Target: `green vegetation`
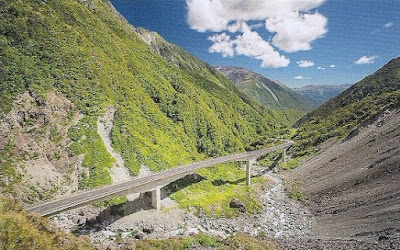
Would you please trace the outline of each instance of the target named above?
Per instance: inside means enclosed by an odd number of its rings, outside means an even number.
[[[269,168],[273,168],[278,162],[282,157],[282,150],[278,150],[273,152],[272,152],[258,159],[257,163],[259,166],[263,166]]]
[[[157,41],[150,46],[144,43],[139,32],[121,19],[105,1],[94,0],[89,8],[87,1],[65,0],[45,1],[35,0],[0,0],[0,101],[0,118],[4,117],[11,108],[13,101],[19,94],[27,92],[38,95],[37,102],[44,101],[47,93],[53,92],[67,96],[85,117],[77,126],[70,128],[69,134],[74,141],[70,150],[74,155],[85,154],[84,165],[89,168],[89,176],[82,176],[81,188],[98,187],[112,182],[108,170],[113,162],[96,133],[96,120],[106,107],[111,106],[117,108],[112,135],[112,145],[122,156],[131,173],[135,175],[143,164],[149,166],[152,171],[160,171],[207,157],[213,157],[243,150],[259,138],[284,131],[281,121],[286,121],[283,116],[256,103],[237,90],[235,86],[213,68],[176,46],[170,44],[158,36]],[[55,129],[52,134],[53,140],[58,140]]]
[[[74,235],[65,233],[60,230],[47,219],[37,215],[27,215],[23,210],[21,206],[11,200],[0,197],[0,249],[8,249],[10,250],[25,249],[93,249],[88,238],[76,238]]]
[[[384,111],[388,109],[392,109],[400,106],[400,58],[396,58],[391,61],[372,75],[365,78],[361,81],[351,87],[337,97],[332,99],[300,120],[297,132],[294,137],[296,144],[293,153],[297,156],[314,153],[318,150],[317,146],[333,137],[345,138],[352,133],[357,133],[359,127],[367,124]]]
[[[98,187],[105,184],[112,184],[111,176],[109,174],[109,170],[112,166],[113,162],[115,161],[107,151],[100,137],[97,132],[97,117],[87,116],[81,120],[78,125],[69,129],[68,133],[69,137],[75,142],[71,145],[71,150],[74,155],[81,154],[85,155],[82,165],[90,170],[90,176],[81,176],[82,181],[80,181],[81,188],[91,188]]]
[[[14,195],[13,185],[21,182],[21,174],[18,173],[15,167],[18,162],[20,161],[20,157],[15,153],[15,145],[12,141],[8,141],[6,145],[0,152],[0,188],[2,192],[12,194]]]
[[[270,250],[277,249],[275,245],[269,241],[262,238],[257,238],[253,237],[243,234],[238,234],[234,236],[224,239],[217,238],[204,234],[200,234],[195,236],[186,238],[178,238],[163,240],[143,240],[137,241],[136,245],[136,249],[141,250],[152,250],[165,249],[170,250],[193,249],[203,248],[210,249],[227,249],[258,250]]]
[[[291,159],[285,163],[281,163],[281,165],[282,169],[286,170],[290,170],[295,168],[298,167],[299,163],[300,157],[292,159]]]
[[[290,184],[287,188],[287,190],[289,197],[295,200],[300,201],[304,201],[305,199],[305,197],[302,191],[301,192],[302,183],[298,181],[294,181],[294,182]]]
[[[256,193],[262,187],[266,185],[266,179],[263,177],[255,177],[251,178],[252,184],[250,188],[245,185],[245,180],[246,172],[238,167],[237,164],[232,163],[230,164],[221,164],[211,168],[198,170],[198,174],[204,178],[202,181],[191,185],[171,195],[170,197],[178,202],[180,207],[187,209],[192,208],[196,208],[198,212],[202,211],[211,216],[219,217],[223,215],[226,217],[233,217],[239,213],[238,209],[230,208],[229,205],[233,198],[240,200],[246,207],[247,213],[257,213],[262,207]]]

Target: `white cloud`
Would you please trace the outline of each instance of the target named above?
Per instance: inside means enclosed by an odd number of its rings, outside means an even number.
[[[281,55],[271,46],[269,42],[265,41],[257,32],[251,30],[251,28],[244,23],[232,28],[233,29],[241,30],[243,33],[237,36],[233,39],[225,33],[217,34],[209,37],[208,39],[214,43],[208,50],[212,53],[221,53],[223,57],[231,57],[235,55],[242,55],[257,59],[262,61],[261,67],[269,67],[273,68],[286,67],[291,61],[285,57]]]
[[[305,77],[300,75],[293,78],[296,80],[308,80],[312,78],[308,77]]]
[[[274,17],[267,19],[266,24],[268,31],[277,33],[272,40],[275,46],[287,52],[305,51],[311,49],[311,42],[319,38],[322,38],[327,32],[327,18],[318,13],[310,14],[304,14],[294,13],[289,16],[281,17]]]
[[[269,67],[276,68],[289,66],[290,60],[285,57],[281,55],[266,41],[256,32],[252,31],[248,27],[244,27],[244,31],[242,35],[237,36],[237,38],[235,42],[236,46],[236,53],[240,55],[244,55],[258,59],[262,61],[261,67]]]
[[[328,67],[332,68],[335,68],[337,66],[333,64]]]
[[[305,60],[301,60],[296,62],[299,66],[300,67],[309,67],[314,66],[314,62]]]
[[[292,52],[310,50],[313,41],[324,36],[327,32],[327,18],[317,12],[311,12],[316,8],[323,4],[325,0],[285,0],[283,1],[271,0],[186,0],[187,10],[188,10],[187,21],[191,28],[199,32],[217,32],[208,39],[214,43],[208,50],[213,53],[220,53],[224,56],[233,56],[231,43],[236,44],[236,53],[256,58],[263,61],[262,66],[267,67],[286,67],[289,63],[289,59],[279,53],[275,47],[286,52]],[[253,30],[262,28],[261,23],[265,23],[265,28],[271,33],[272,45]],[[234,38],[229,38],[227,41],[227,33],[240,33]],[[254,24],[248,25],[251,20]],[[261,49],[263,53],[258,53]]]
[[[209,49],[209,52],[214,53],[221,53],[223,57],[232,57],[234,54],[233,42],[230,37],[230,36],[225,33],[221,33],[223,34],[219,34],[212,36],[208,37],[208,39],[214,43]]]
[[[319,70],[325,70],[325,67],[322,67],[320,66],[316,68]]]
[[[385,28],[389,28],[393,26],[393,22],[388,22],[390,23],[386,23],[383,27]]]
[[[269,0],[198,0],[186,0],[186,3],[188,11],[188,24],[194,29],[200,32],[210,31],[219,32],[225,30],[230,22],[256,20],[265,20],[271,17],[282,17],[299,12],[307,12],[320,6],[325,0],[287,0],[283,1]]]
[[[378,56],[362,56],[360,59],[355,62],[355,64],[370,64],[374,63],[376,58],[378,58]]]

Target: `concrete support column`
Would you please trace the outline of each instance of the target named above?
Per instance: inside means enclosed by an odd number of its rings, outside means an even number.
[[[255,164],[255,160],[250,160],[246,162],[246,185],[249,186],[250,186],[251,182],[251,166]]]
[[[160,186],[157,186],[154,191],[153,189],[151,192],[152,196],[152,204],[154,208],[154,209],[159,210],[161,209],[161,199]]]
[[[282,159],[283,163],[286,163],[287,161],[287,151],[286,147],[283,151],[282,155]]]

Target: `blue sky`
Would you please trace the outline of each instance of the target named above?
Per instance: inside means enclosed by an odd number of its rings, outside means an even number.
[[[134,0],[111,0],[115,7],[132,25],[157,32],[167,40],[182,47],[198,57],[214,66],[237,66],[244,67],[262,74],[272,79],[277,79],[289,86],[294,87],[312,84],[352,84],[372,73],[393,58],[400,56],[400,0],[360,0],[356,1],[346,0],[290,0],[286,1],[268,0]]]

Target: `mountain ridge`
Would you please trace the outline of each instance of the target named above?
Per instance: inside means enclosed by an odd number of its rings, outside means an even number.
[[[312,106],[312,107],[316,108],[323,104],[325,102],[334,97],[338,95],[344,91],[352,85],[348,84],[343,84],[345,85],[308,85],[298,88],[292,88],[294,91],[307,98],[310,102]]]
[[[231,80],[235,84],[238,89],[259,103],[265,106],[283,113],[287,115],[288,119],[292,122],[294,122],[298,119],[305,113],[311,110],[311,106],[305,98],[291,90],[291,89],[279,81],[271,80],[260,74],[251,71],[242,67],[232,67],[234,66],[224,67],[220,66],[215,68]]]

